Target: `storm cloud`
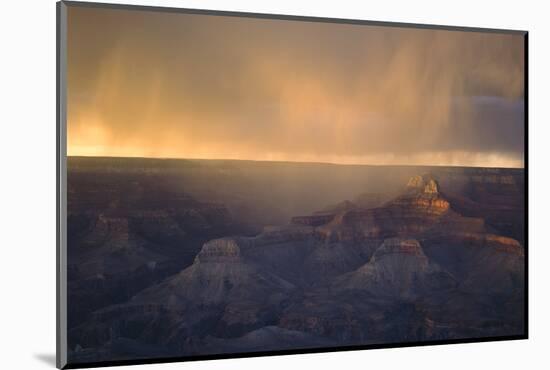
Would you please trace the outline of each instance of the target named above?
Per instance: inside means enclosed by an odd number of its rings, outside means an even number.
[[[404,28],[150,12],[141,11],[69,7],[68,19],[68,155],[93,155],[310,161],[376,164],[433,164],[514,167],[523,167],[524,117],[524,48],[522,35]]]

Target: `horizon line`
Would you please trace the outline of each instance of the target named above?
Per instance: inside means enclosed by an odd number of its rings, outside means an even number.
[[[176,157],[155,157],[133,156],[118,156],[78,155],[68,155],[67,153],[66,158],[109,158],[132,159],[174,160],[181,160],[214,161],[230,161],[253,162],[282,163],[305,164],[331,165],[342,166],[359,166],[382,167],[444,167],[467,168],[507,169],[525,170],[525,166],[515,167],[476,166],[460,165],[450,164],[378,164],[356,163],[341,163],[333,162],[311,161],[274,160],[249,159],[227,158],[208,158]]]

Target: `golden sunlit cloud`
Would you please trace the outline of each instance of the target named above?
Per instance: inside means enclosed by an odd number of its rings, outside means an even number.
[[[68,155],[237,159],[342,163],[349,164],[461,165],[466,166],[523,167],[524,114],[523,41],[522,35],[414,29],[164,13],[69,7],[68,68]]]

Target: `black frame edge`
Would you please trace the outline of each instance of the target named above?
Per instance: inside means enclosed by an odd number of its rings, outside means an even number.
[[[529,252],[529,221],[528,223],[529,215],[529,167],[528,163],[529,153],[529,126],[528,122],[529,102],[528,98],[529,94],[529,33],[525,31],[524,38],[524,198],[525,209],[524,212],[524,251],[525,261],[524,284],[524,329],[526,340],[529,336]]]

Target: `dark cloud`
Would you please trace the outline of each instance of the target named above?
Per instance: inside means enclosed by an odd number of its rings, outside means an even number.
[[[333,161],[356,163],[450,164],[519,166],[523,165],[523,38],[519,35],[397,28],[118,10],[69,8],[68,54],[69,96],[69,154],[83,154]]]

